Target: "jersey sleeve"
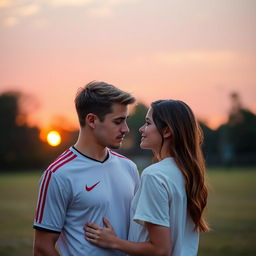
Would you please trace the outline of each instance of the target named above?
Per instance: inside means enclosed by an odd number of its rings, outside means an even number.
[[[133,220],[140,224],[144,225],[144,222],[148,222],[159,225],[168,227],[170,226],[169,215],[169,209],[171,201],[169,194],[166,189],[162,181],[153,175],[145,175],[142,177],[141,186],[139,192],[139,196],[138,201]]]
[[[66,210],[69,202],[69,193],[70,189],[66,181],[60,175],[56,175],[50,171],[45,171],[45,172],[41,179],[37,205],[36,215],[34,221],[34,228],[46,229],[50,231],[61,232],[62,228],[64,224],[66,214]]]

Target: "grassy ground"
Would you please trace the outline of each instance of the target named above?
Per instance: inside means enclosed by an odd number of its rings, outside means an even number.
[[[21,174],[1,174],[0,179],[0,204],[1,208],[0,215],[0,255],[7,256],[20,255],[18,256],[32,255],[32,242],[33,232],[32,228],[33,222],[33,217],[36,203],[38,179],[40,175],[31,173]]]
[[[207,214],[212,230],[210,233],[201,235],[199,256],[251,256],[256,255],[256,206],[255,202],[256,194],[256,168],[250,169],[214,170],[210,170],[208,174],[211,187]],[[38,181],[40,174],[36,173],[14,174],[0,174],[0,255],[7,256],[11,256],[16,255],[23,256],[32,255],[32,250],[33,231],[32,227],[33,219],[36,203]]]
[[[256,168],[253,169],[220,170],[208,172],[209,182],[211,185],[208,210],[207,215],[212,228],[212,232],[201,235],[201,242],[199,256],[203,255],[212,256],[256,256],[256,206],[255,202],[256,194]]]

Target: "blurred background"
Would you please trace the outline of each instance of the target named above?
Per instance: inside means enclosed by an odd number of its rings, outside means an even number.
[[[78,88],[93,80],[105,81],[133,94],[137,99],[137,103],[130,107],[130,117],[128,121],[130,130],[119,152],[126,155],[136,163],[140,171],[151,162],[151,152],[139,149],[140,140],[139,127],[143,124],[146,112],[151,102],[157,99],[179,99],[189,104],[195,113],[204,132],[205,139],[203,146],[207,167],[207,175],[210,189],[209,202],[206,214],[212,228],[212,232],[201,235],[199,255],[223,255],[242,256],[256,255],[256,206],[255,202],[256,172],[256,2],[252,0],[190,0],[158,0],[24,0],[0,0],[0,180],[0,255],[31,255],[33,239],[32,225],[36,203],[39,179],[44,169],[64,150],[75,143],[78,133],[78,122],[75,111],[74,100]]]

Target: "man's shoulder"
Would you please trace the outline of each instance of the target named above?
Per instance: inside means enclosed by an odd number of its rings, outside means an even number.
[[[109,149],[109,152],[113,158],[117,158],[115,159],[122,161],[124,163],[126,163],[131,166],[137,168],[135,163],[132,160],[121,154],[116,152],[117,151],[113,151],[112,149]]]
[[[69,149],[67,149],[61,154],[47,167],[46,171],[56,175],[57,174],[65,173],[65,170],[68,170],[74,166],[75,160],[77,158],[77,154],[75,154],[75,152]]]

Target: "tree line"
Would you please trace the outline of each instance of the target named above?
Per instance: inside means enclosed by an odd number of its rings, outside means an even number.
[[[0,172],[11,170],[24,171],[22,170],[35,169],[42,170],[62,152],[68,147],[74,144],[78,135],[78,131],[69,131],[59,128],[62,138],[62,142],[60,146],[53,148],[39,138],[40,132],[38,127],[29,127],[26,121],[27,113],[21,113],[21,103],[22,93],[18,92],[5,92],[0,95]],[[204,138],[203,149],[207,166],[241,166],[256,165],[256,115],[249,110],[243,107],[238,94],[234,93],[231,95],[232,103],[232,108],[228,114],[228,121],[215,130],[212,129],[202,122],[200,124],[204,134]],[[151,152],[145,150],[141,150],[139,146],[140,142],[140,135],[138,131],[143,124],[148,107],[142,103],[138,103],[128,120],[130,131],[126,138],[122,147],[119,151],[135,161],[139,166],[143,167],[143,159],[151,159]]]

